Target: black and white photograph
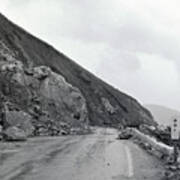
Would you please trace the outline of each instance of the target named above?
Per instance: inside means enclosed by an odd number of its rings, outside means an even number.
[[[180,0],[175,0],[0,0],[0,180],[180,180]]]

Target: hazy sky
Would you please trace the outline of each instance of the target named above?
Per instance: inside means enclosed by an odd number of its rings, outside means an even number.
[[[83,66],[121,90],[133,96],[142,103],[160,104],[174,108],[180,109],[180,0],[0,0],[0,11],[9,18],[35,35],[45,40]]]

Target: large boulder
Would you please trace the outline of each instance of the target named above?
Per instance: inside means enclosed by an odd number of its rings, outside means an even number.
[[[6,122],[7,126],[12,127],[10,126],[15,126],[24,131],[27,137],[28,136],[32,136],[33,134],[34,128],[32,122],[32,118],[29,114],[22,111],[7,111],[6,114]]]
[[[91,73],[86,70],[71,59],[51,46],[33,36],[11,22],[0,13],[0,42],[2,42],[2,48],[0,48],[0,60],[7,59],[13,59],[20,60],[27,67],[36,67],[42,65],[49,67],[55,72],[65,78],[67,82],[78,88],[86,99],[89,115],[89,119],[91,124],[98,125],[102,125],[106,124],[111,126],[113,125],[122,124],[125,126],[138,126],[142,123],[146,123],[151,125],[156,124],[150,112],[144,108],[133,98],[127,95],[115,88],[106,83]],[[112,114],[104,110],[104,105],[102,101],[101,102],[101,97],[108,99],[111,105],[116,108],[116,113]],[[26,71],[26,73],[31,74],[34,72],[32,71]]]
[[[87,118],[87,114],[86,101],[82,94],[81,93],[78,88],[74,87],[70,84],[61,76],[51,71],[51,72],[47,78],[40,82],[40,86],[39,93],[43,99],[44,103],[42,105],[43,107],[46,111],[51,109],[52,111],[56,110],[56,113],[49,113],[53,116],[55,116],[54,118],[65,120],[65,121],[70,123],[77,122],[86,122]],[[38,68],[41,69],[41,67]]]
[[[4,131],[3,135],[5,140],[10,141],[23,141],[27,140],[27,137],[24,131],[23,130],[18,128],[18,127],[13,126],[8,128]]]

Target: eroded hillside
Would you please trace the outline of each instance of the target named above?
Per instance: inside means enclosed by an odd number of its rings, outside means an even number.
[[[0,15],[0,40],[1,44],[0,52],[1,72],[0,76],[1,80],[1,88],[0,88],[2,95],[12,106],[32,116],[32,122],[38,122],[45,121],[50,122],[53,118],[53,123],[60,122],[66,122],[69,124],[75,124],[89,123],[93,125],[102,125],[117,126],[118,124],[129,125],[138,125],[142,123],[155,124],[155,123],[150,112],[143,107],[133,98],[123,93],[109,85],[80,66],[63,54],[54,49],[53,47],[31,35],[5,18],[3,15]],[[52,126],[45,123],[45,128],[41,129],[45,134],[48,126]],[[36,114],[40,113],[41,115],[36,119]],[[60,125],[54,125],[57,127]],[[46,118],[44,118],[44,113]]]

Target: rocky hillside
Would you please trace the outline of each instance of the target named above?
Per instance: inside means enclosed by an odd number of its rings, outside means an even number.
[[[180,114],[180,112],[178,111],[164,106],[156,105],[150,104],[152,105],[145,105],[146,108],[150,110],[155,120],[161,125],[172,125],[172,118],[176,116],[177,114],[179,118]]]
[[[88,119],[87,108],[85,99],[78,88],[74,87],[70,84],[60,75],[52,71],[49,67],[45,66],[38,66],[29,68],[25,67],[23,63],[15,58],[15,56],[11,50],[1,41],[0,44],[0,78],[1,100],[1,108],[3,117],[1,119],[1,124],[5,130],[12,131],[17,131],[17,129],[10,129],[14,126],[24,131],[25,136],[38,135],[57,135],[62,132],[62,128],[66,128],[66,134],[71,132],[67,132],[71,127],[85,129],[88,124]]]
[[[31,35],[21,28],[11,22],[0,13],[0,61],[1,71],[0,75],[1,81],[0,80],[1,102],[5,102],[5,105],[0,104],[7,109],[5,111],[12,111],[11,116],[18,112],[23,114],[31,119],[32,129],[32,131],[38,134],[42,131],[45,135],[52,128],[51,133],[57,133],[61,121],[69,125],[82,126],[82,124],[103,125],[116,126],[117,124],[130,125],[137,125],[141,123],[155,124],[152,117],[151,113],[143,107],[134,99],[107,84],[80,66],[63,54],[54,49],[53,47]],[[13,122],[8,122],[4,123],[3,127],[9,126],[8,123],[13,124],[15,120],[11,118]],[[24,124],[20,122],[20,126],[24,126]],[[31,126],[27,122],[26,126]],[[16,118],[20,121],[21,118]]]

